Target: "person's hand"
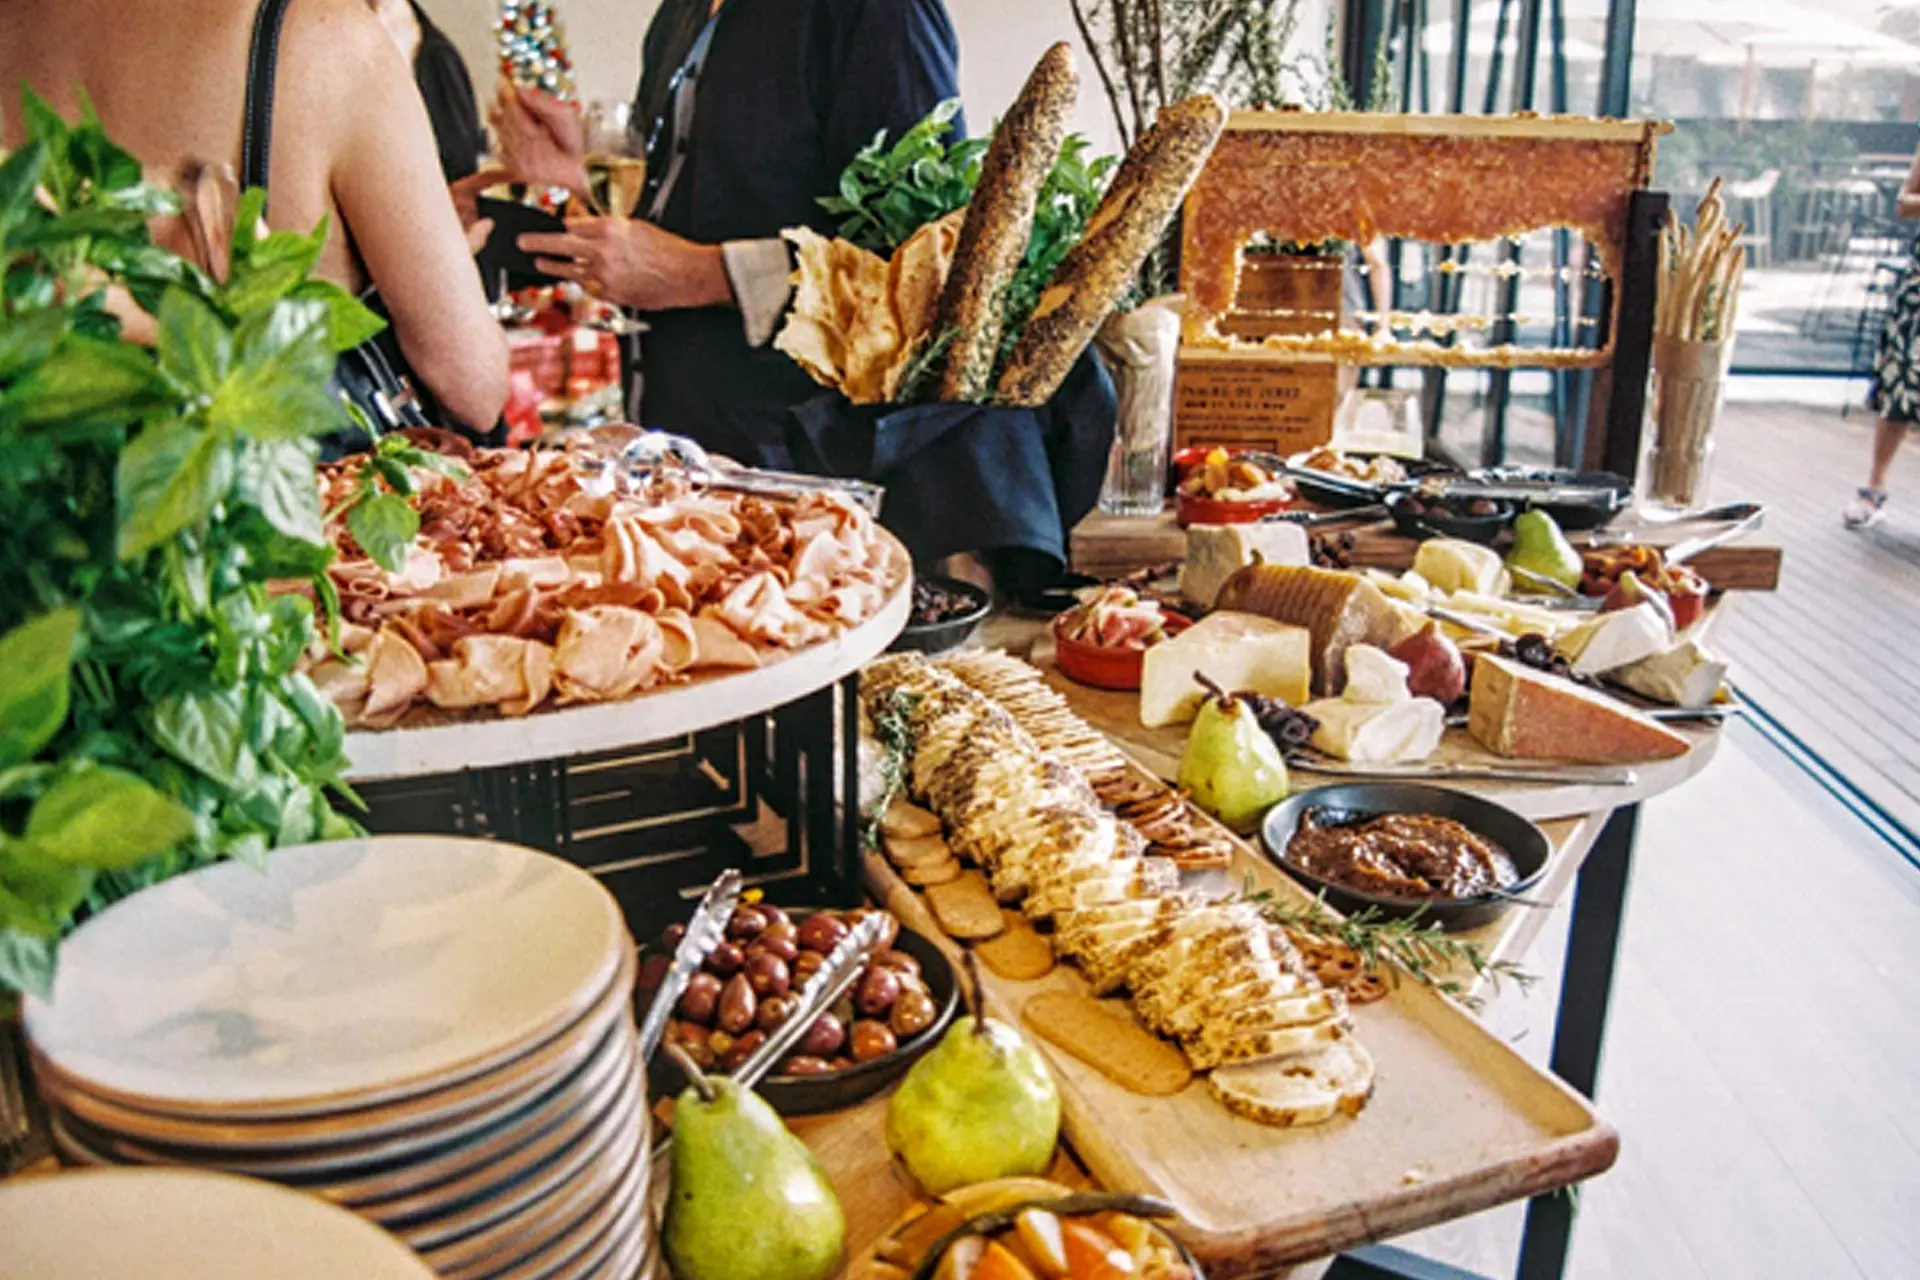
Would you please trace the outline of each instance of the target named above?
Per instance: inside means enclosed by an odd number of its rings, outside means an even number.
[[[554,277],[580,282],[588,291],[603,300],[646,312],[729,304],[734,300],[720,246],[698,244],[646,222],[616,217],[595,217],[569,220],[566,233],[530,233],[519,236],[519,248],[536,256],[535,268]]]
[[[584,127],[579,107],[537,89],[516,86],[502,80],[490,116],[504,157],[516,180],[535,186],[560,187],[586,195],[588,184],[584,163]]]
[[[458,179],[449,184],[449,191],[462,224],[470,251],[477,255],[490,237],[494,226],[493,220],[480,217],[478,199],[489,188],[512,180],[511,170],[498,166],[487,166],[464,178]]]

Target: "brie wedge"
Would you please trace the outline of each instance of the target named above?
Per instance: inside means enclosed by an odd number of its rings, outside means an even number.
[[[1431,755],[1444,735],[1445,707],[1431,699],[1413,697],[1407,689],[1408,667],[1375,647],[1357,644],[1346,651],[1347,683],[1341,697],[1310,702],[1303,710],[1319,722],[1310,742],[1325,754],[1354,763],[1391,764],[1419,761]]]
[[[1669,650],[1640,660],[1613,673],[1613,678],[1629,689],[1653,700],[1692,710],[1709,705],[1718,694],[1728,672],[1728,664],[1714,657],[1695,640],[1686,640]]]
[[[1575,674],[1596,676],[1624,667],[1665,652],[1674,644],[1670,624],[1653,603],[1644,602],[1629,608],[1601,614],[1571,630],[1556,643],[1556,649],[1570,660]]]

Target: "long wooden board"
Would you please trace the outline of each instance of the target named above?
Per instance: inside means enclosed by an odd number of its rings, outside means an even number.
[[[1387,998],[1355,1010],[1356,1035],[1376,1061],[1375,1096],[1360,1116],[1306,1129],[1275,1129],[1235,1117],[1215,1102],[1200,1079],[1170,1099],[1133,1095],[1072,1056],[1041,1041],[1061,1088],[1065,1135],[1090,1172],[1106,1187],[1154,1193],[1171,1201],[1183,1215],[1179,1233],[1219,1280],[1320,1257],[1567,1185],[1607,1170],[1618,1152],[1618,1134],[1576,1092],[1535,1068],[1459,1006],[1418,983],[1403,981]],[[922,898],[875,853],[863,858],[869,886],[878,900],[957,959],[962,948],[942,932]],[[992,1014],[1015,1022],[1026,999],[1044,990],[1086,991],[1083,977],[1060,965],[1040,981],[1022,983],[985,974],[985,999]],[[1228,883],[1248,882],[1304,904],[1305,892],[1243,842],[1237,841]]]
[[[1101,577],[1117,577],[1147,567],[1184,559],[1186,535],[1170,512],[1148,517],[1123,517],[1094,512],[1073,529],[1070,543],[1073,568]],[[1772,591],[1778,587],[1782,554],[1779,545],[1752,538],[1707,551],[1689,562],[1716,590]],[[1399,572],[1411,567],[1419,543],[1398,535],[1389,522],[1336,527],[1353,532],[1357,540],[1351,556],[1354,566]],[[1678,525],[1634,530],[1641,541],[1656,547],[1667,547],[1699,531],[1695,526]]]

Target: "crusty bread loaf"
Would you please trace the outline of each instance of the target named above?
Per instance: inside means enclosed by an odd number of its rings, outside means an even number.
[[[1209,1076],[1209,1090],[1228,1110],[1260,1123],[1279,1126],[1303,1126],[1322,1123],[1338,1115],[1357,1115],[1371,1094],[1374,1077],[1373,1060],[1351,1036],[1314,1052],[1276,1062],[1220,1067]]]
[[[1345,684],[1345,650],[1358,643],[1387,648],[1397,638],[1400,629],[1398,612],[1376,585],[1358,574],[1314,567],[1253,564],[1234,574],[1221,588],[1215,601],[1216,610],[1252,613],[1310,630],[1314,691],[1324,695],[1335,695]]]
[[[1688,739],[1606,695],[1493,654],[1476,655],[1470,693],[1469,730],[1476,741],[1493,753],[1507,758],[1603,764],[1624,764],[1674,758],[1690,750]]]
[[[933,384],[933,396],[940,401],[982,401],[992,392],[992,376],[1001,345],[1006,294],[1028,246],[1039,193],[1058,156],[1068,118],[1077,97],[1078,80],[1070,46],[1057,42],[1042,57],[989,144],[930,333],[936,341],[953,333]]]
[[[1197,178],[1226,124],[1227,109],[1211,95],[1201,94],[1165,108],[1131,148],[1095,212],[1082,239],[1061,262],[1043,292],[998,384],[997,399],[1006,404],[1029,406],[1044,404],[1057,390],[1101,323],[1111,314],[1140,265],[1158,243],[1188,189]]]

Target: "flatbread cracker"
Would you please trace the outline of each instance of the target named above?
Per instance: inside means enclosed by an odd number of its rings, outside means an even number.
[[[1003,910],[1002,914],[1005,931],[1000,936],[978,943],[975,949],[982,963],[996,975],[1013,981],[1030,981],[1044,976],[1053,969],[1055,962],[1053,950],[1049,942],[1034,930],[1030,923],[1017,911]]]
[[[886,856],[895,866],[903,868],[945,861],[954,858],[953,850],[943,838],[936,836],[919,838],[891,837],[882,838]]]
[[[881,833],[890,838],[917,839],[940,835],[942,830],[941,822],[937,815],[913,803],[904,797],[896,797],[890,804],[880,822]]]
[[[1024,1002],[1021,1018],[1043,1038],[1090,1065],[1131,1092],[1152,1096],[1167,1096],[1181,1092],[1192,1079],[1192,1069],[1181,1051],[1138,1024],[1122,1006],[1067,992],[1045,992]]]
[[[948,883],[958,878],[962,872],[962,865],[955,859],[950,857],[943,860],[905,865],[902,869],[903,878],[912,886],[927,887]]]
[[[977,940],[995,937],[1005,930],[1000,908],[985,878],[977,871],[970,870],[951,882],[927,887],[925,894],[929,906],[941,927],[953,938],[961,940]]]

